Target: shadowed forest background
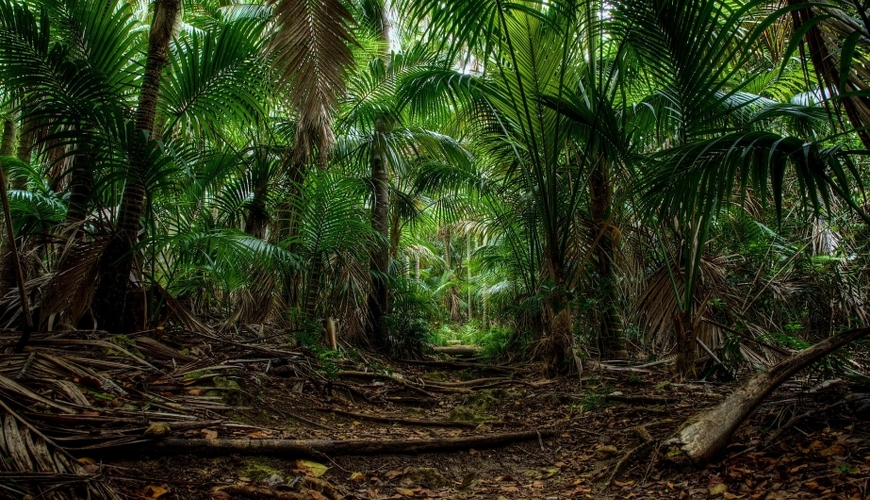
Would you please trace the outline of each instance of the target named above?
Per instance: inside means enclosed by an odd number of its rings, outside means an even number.
[[[382,361],[432,359],[433,352],[472,355],[492,363],[533,363],[535,374],[572,377],[579,389],[591,371],[619,371],[629,364],[659,367],[674,380],[749,381],[754,372],[771,373],[765,389],[746,397],[749,412],[787,378],[867,380],[865,365],[870,286],[870,206],[865,193],[870,145],[870,4],[866,0],[784,1],[681,0],[547,1],[455,0],[278,0],[261,3],[226,1],[0,0],[0,157],[5,191],[0,260],[0,327],[21,380],[41,347],[54,341],[107,342],[140,359],[138,335],[179,348],[189,333],[225,341],[236,347],[260,342],[304,352],[334,378],[344,358],[371,355]],[[855,339],[850,350],[827,358],[808,372],[800,370]],[[31,397],[9,385],[4,398]]]

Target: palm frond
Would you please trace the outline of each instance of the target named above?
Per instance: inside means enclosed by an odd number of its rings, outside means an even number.
[[[297,153],[308,157],[317,148],[323,163],[333,140],[331,125],[338,105],[338,97],[344,92],[346,68],[354,62],[349,45],[355,42],[350,29],[354,22],[353,16],[340,0],[273,0],[274,18],[278,29],[270,43],[270,51],[275,54],[274,65],[282,82],[289,85],[291,106],[297,113]]]

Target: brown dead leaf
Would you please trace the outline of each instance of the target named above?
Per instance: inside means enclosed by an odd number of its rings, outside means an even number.
[[[391,470],[389,471],[388,471],[383,475],[386,480],[392,480],[402,475],[403,473],[402,471],[396,470]]]
[[[77,459],[78,462],[83,465],[94,465],[98,463],[92,458],[88,457],[87,457],[82,457]]]
[[[208,429],[204,429],[202,432],[204,436],[205,439],[210,440],[217,439],[218,435],[218,432],[213,430]]]
[[[149,485],[145,488],[144,495],[145,499],[156,499],[170,491],[166,485],[159,486],[157,485]]]
[[[307,490],[302,490],[306,493],[313,499],[316,500],[329,500],[328,498],[321,493],[315,490],[305,489]]]
[[[415,491],[410,489],[406,488],[397,487],[396,490],[400,495],[407,497],[414,497],[415,495]]]
[[[845,447],[839,444],[835,444],[818,452],[820,457],[843,456],[847,453]]]

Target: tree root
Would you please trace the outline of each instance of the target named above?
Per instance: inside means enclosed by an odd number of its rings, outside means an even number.
[[[418,393],[429,398],[435,399],[437,396],[427,391],[421,387],[406,380],[393,375],[382,373],[351,371],[345,371],[343,370],[338,372],[338,376],[345,377],[351,377],[375,379],[384,379],[393,381],[410,390]]]
[[[482,372],[487,372],[504,373],[508,375],[514,374],[516,370],[512,368],[496,365],[490,365],[468,361],[419,360],[398,360],[402,363],[425,366],[435,367],[454,368],[462,370],[467,369],[473,369]]]
[[[641,426],[631,428],[642,442],[642,444],[634,448],[625,454],[616,464],[613,470],[604,485],[605,488],[609,487],[618,475],[625,471],[626,468],[634,462],[646,456],[654,447],[657,442],[650,434],[645,427]]]

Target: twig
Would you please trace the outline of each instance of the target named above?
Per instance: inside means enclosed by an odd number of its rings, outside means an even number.
[[[800,421],[817,413],[821,413],[846,403],[842,400],[841,400],[821,408],[814,409],[793,417],[785,424],[771,433],[769,437],[765,441],[765,445],[768,446],[775,440],[785,431],[795,425]]]
[[[642,440],[642,444],[631,450],[622,457],[617,463],[608,479],[605,483],[605,487],[609,487],[615,478],[620,474],[634,461],[639,459],[651,451],[656,442],[644,426],[637,426],[632,429],[638,437]]]

